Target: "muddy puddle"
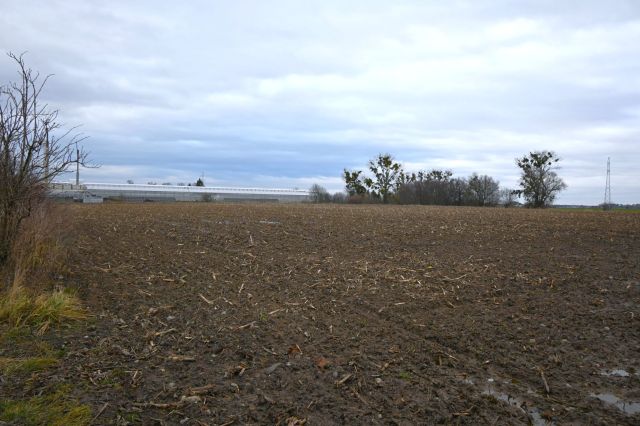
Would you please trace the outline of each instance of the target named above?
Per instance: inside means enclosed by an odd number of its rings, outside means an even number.
[[[484,395],[489,395],[500,401],[518,409],[528,416],[532,425],[537,426],[555,425],[554,421],[548,421],[543,418],[539,409],[535,407],[529,407],[526,401],[518,397],[515,397],[488,387],[481,393]]]
[[[602,370],[600,374],[604,376],[613,377],[629,377],[634,375],[636,376],[640,376],[640,373],[631,373],[626,370],[622,369],[613,369],[611,370]]]
[[[626,414],[631,415],[640,413],[640,402],[628,401],[622,399],[610,393],[599,393],[597,394],[591,394],[590,397],[596,398],[606,403],[614,406]]]

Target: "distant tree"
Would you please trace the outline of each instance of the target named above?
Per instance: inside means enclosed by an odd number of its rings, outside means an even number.
[[[405,179],[401,164],[397,163],[390,154],[379,154],[376,158],[369,161],[368,166],[374,178],[365,178],[364,183],[371,191],[373,195],[381,199],[384,203],[388,203],[395,190],[398,186],[398,181],[401,176]]]
[[[153,181],[149,181],[148,180],[147,185],[157,185],[157,182]]]
[[[409,183],[400,184],[396,191],[396,198],[399,204],[418,204],[418,200],[416,192],[416,187],[415,182],[407,182]]]
[[[313,184],[309,190],[311,201],[315,203],[326,203],[331,201],[331,196],[325,188],[318,184]]]
[[[474,172],[468,179],[468,188],[473,204],[480,206],[494,206],[498,204],[499,200],[499,182],[495,180],[491,177],[486,175],[481,176]]]
[[[344,168],[343,174],[343,178],[345,182],[345,187],[346,191],[349,196],[362,196],[366,194],[367,190],[363,183],[362,176],[362,171],[350,171]]]
[[[404,170],[401,170],[396,183],[395,193],[397,202],[404,204],[413,204],[417,202],[416,197],[414,184],[418,176],[414,173],[405,173]]]
[[[401,171],[401,175],[406,176],[398,191],[400,202],[405,203],[412,203],[433,205],[437,204],[442,205],[452,204],[452,198],[450,192],[450,183],[452,172],[448,170],[434,170],[428,171],[420,171],[417,173],[408,175]]]
[[[350,202],[362,202],[366,200],[380,200],[385,203],[393,201],[403,204],[443,205],[469,205],[492,206],[497,205],[500,201],[499,182],[487,175],[480,176],[475,172],[469,179],[463,178],[453,178],[452,170],[434,169],[429,171],[405,172],[400,163],[396,162],[390,154],[380,154],[368,162],[369,173],[365,174],[360,170],[352,171],[345,169],[343,175]]]
[[[521,175],[519,184],[521,188],[516,193],[523,196],[528,207],[539,208],[545,207],[551,205],[558,193],[566,188],[566,184],[555,172],[559,159],[556,154],[550,151],[535,151],[526,156],[516,159],[516,164],[521,170]]]
[[[187,185],[183,182],[179,182],[178,181],[177,186],[185,186]]]
[[[205,185],[203,180],[201,179],[203,178],[198,178],[197,182],[196,180],[195,186],[200,187],[204,187]]]
[[[331,201],[334,203],[345,203],[346,201],[346,197],[345,193],[341,192],[335,192],[331,197]]]
[[[164,182],[160,185],[166,186],[170,186],[173,184],[170,182]]]
[[[125,182],[128,184],[134,184],[134,181],[130,179],[129,179]]]
[[[0,266],[6,264],[10,257],[12,246],[19,233],[22,222],[31,215],[32,211],[42,203],[50,182],[74,164],[84,165],[87,154],[76,145],[83,139],[78,135],[73,135],[73,130],[61,131],[61,124],[57,121],[58,111],[50,108],[43,100],[41,94],[49,77],[40,78],[39,74],[27,67],[22,55],[17,56],[9,52],[9,57],[17,64],[19,81],[0,86]]]
[[[454,178],[449,181],[448,187],[448,191],[451,202],[452,205],[456,205],[460,206],[468,203],[468,197],[469,191],[468,186],[468,182],[466,178]]]
[[[449,170],[442,170],[434,169],[428,172],[419,172],[418,176],[420,200],[420,204],[445,205],[451,204],[451,198],[449,192],[449,183],[452,176],[453,172]]]
[[[507,208],[512,207],[517,205],[517,191],[510,188],[504,188],[499,191],[500,195],[500,205]]]

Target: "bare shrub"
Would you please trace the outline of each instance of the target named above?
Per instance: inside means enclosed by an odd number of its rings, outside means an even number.
[[[40,102],[40,96],[49,77],[41,78],[39,74],[26,66],[22,56],[8,55],[17,64],[19,80],[0,87],[0,267],[6,264],[11,254],[11,249],[23,222],[42,201],[49,182],[77,161],[83,163],[87,155],[76,145],[83,138],[71,134],[74,129],[63,131],[61,124],[57,121],[58,111],[50,109],[47,104]]]

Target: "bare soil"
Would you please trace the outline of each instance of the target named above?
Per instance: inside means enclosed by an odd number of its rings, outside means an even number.
[[[640,214],[433,207],[222,204],[116,204],[67,206],[69,216],[75,223],[68,285],[76,287],[94,318],[86,323],[48,336],[49,341],[66,351],[59,365],[32,378],[29,387],[4,383],[4,392],[27,397],[57,382],[74,383],[74,396],[93,407],[96,424],[318,424],[640,424]]]

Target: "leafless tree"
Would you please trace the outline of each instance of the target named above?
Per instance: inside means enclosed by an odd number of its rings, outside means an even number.
[[[478,175],[477,173],[473,173],[468,180],[468,187],[473,204],[480,206],[493,206],[499,203],[499,182],[487,175]]]
[[[500,195],[500,205],[501,205],[507,208],[512,207],[517,205],[517,197],[518,199],[517,191],[510,188],[504,188],[499,191]]]
[[[331,196],[326,189],[322,186],[318,184],[314,184],[310,187],[309,192],[311,201],[315,203],[326,203],[331,202]]]
[[[343,192],[335,192],[331,197],[331,202],[336,203],[345,203],[347,199],[347,197],[345,193]]]
[[[58,121],[58,110],[52,109],[45,103],[41,102],[41,94],[50,76],[40,78],[39,74],[26,66],[23,55],[7,54],[17,65],[19,77],[18,82],[11,82],[0,87],[0,266],[6,263],[10,256],[12,244],[19,231],[21,223],[43,199],[49,182],[68,169],[77,162],[84,165],[88,154],[79,148],[77,143],[84,139],[72,128],[65,131]]]

